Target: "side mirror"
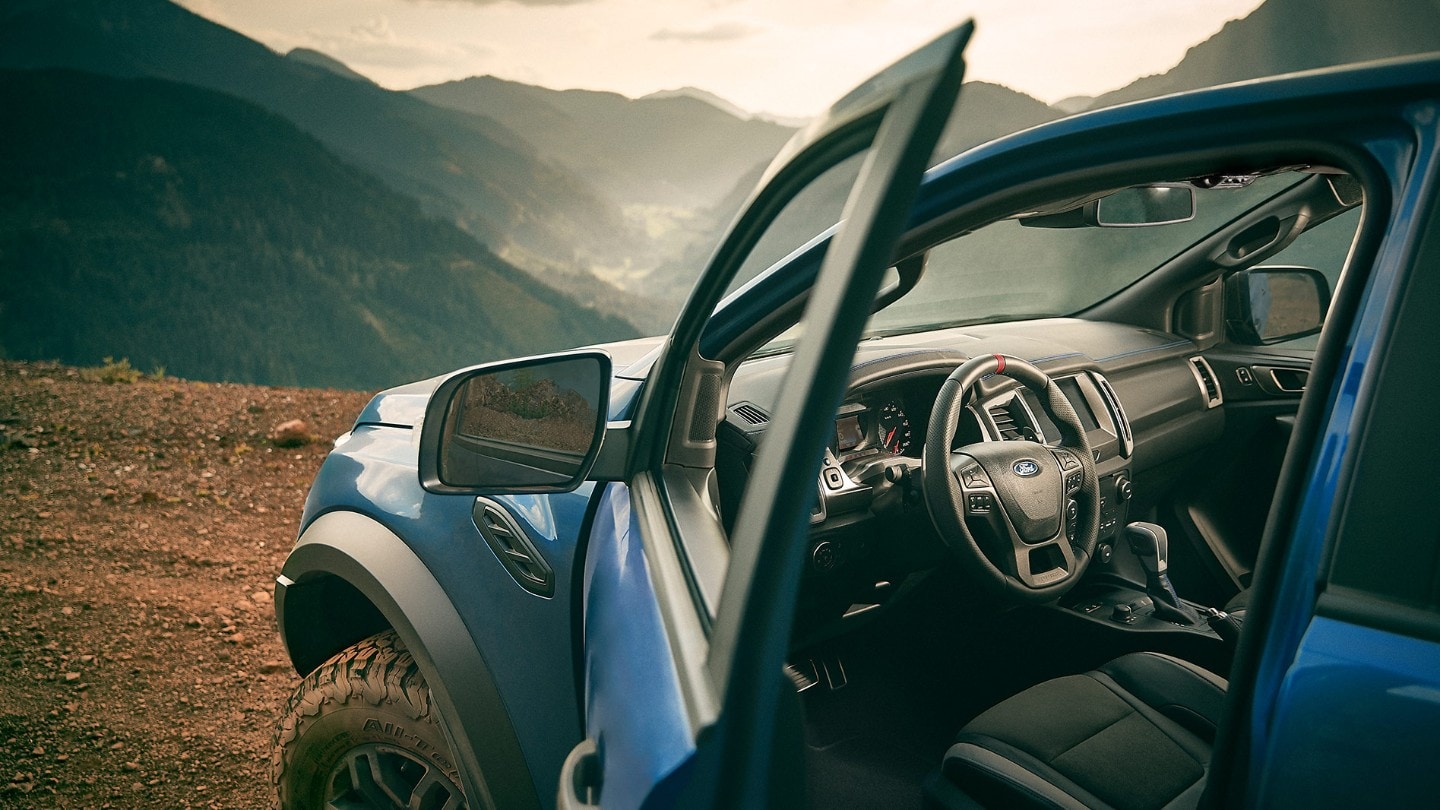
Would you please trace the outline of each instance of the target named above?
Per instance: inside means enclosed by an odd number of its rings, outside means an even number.
[[[1250,345],[1265,345],[1313,334],[1320,330],[1327,312],[1330,296],[1328,280],[1318,271],[1308,267],[1253,267],[1226,278],[1224,290],[1226,321],[1231,340]]]
[[[450,494],[503,494],[571,491],[584,482],[594,463],[605,433],[611,366],[609,355],[587,350],[474,367],[453,374],[438,386],[427,407],[420,438],[419,468],[422,485],[429,491]]]

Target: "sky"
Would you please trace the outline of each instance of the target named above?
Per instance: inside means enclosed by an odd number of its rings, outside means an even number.
[[[710,91],[749,111],[792,117],[812,116],[876,71],[969,17],[976,19],[978,31],[967,52],[968,78],[1003,84],[1048,102],[1115,89],[1138,77],[1166,71],[1229,20],[1246,16],[1261,0],[300,0],[177,0],[182,6],[283,52],[301,46],[327,53],[387,88],[405,89],[483,74],[559,89],[612,90],[632,97],[687,86]]]

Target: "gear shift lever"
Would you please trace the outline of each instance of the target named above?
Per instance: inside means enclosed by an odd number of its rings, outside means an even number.
[[[1180,599],[1168,577],[1167,571],[1168,537],[1165,529],[1157,525],[1143,522],[1136,522],[1126,525],[1125,534],[1132,550],[1139,559],[1146,572],[1146,590],[1154,605],[1156,617],[1173,622],[1188,625],[1199,625],[1201,621],[1197,613]]]

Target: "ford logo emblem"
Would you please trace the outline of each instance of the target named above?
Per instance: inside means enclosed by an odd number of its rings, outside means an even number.
[[[1040,465],[1032,460],[1026,459],[1015,462],[1012,467],[1015,474],[1021,477],[1030,477],[1036,475],[1040,472]]]

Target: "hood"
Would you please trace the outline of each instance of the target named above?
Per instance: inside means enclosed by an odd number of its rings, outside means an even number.
[[[411,428],[423,418],[426,406],[435,389],[449,375],[441,375],[424,380],[385,390],[375,395],[357,418],[355,426],[369,425]]]

